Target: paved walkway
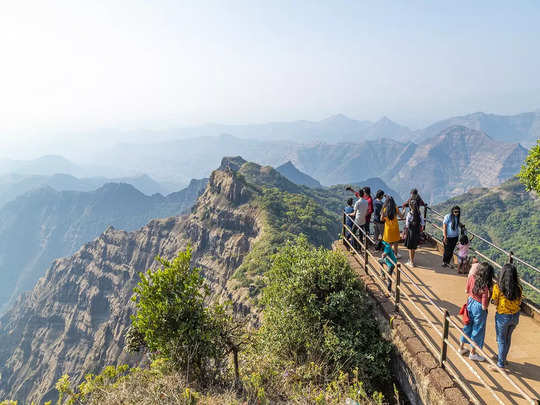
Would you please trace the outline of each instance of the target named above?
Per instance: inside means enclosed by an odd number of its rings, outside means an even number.
[[[466,276],[457,274],[456,270],[441,267],[441,256],[437,249],[432,247],[422,247],[417,252],[413,277],[416,283],[422,287],[429,297],[439,306],[447,309],[460,326],[459,314],[459,309],[466,299],[465,291]],[[540,398],[540,324],[522,313],[520,317],[520,322],[512,337],[512,344],[508,357],[508,374],[524,391],[534,398]],[[504,403],[513,404],[527,403],[513,386],[500,374],[489,369],[488,363],[473,362],[465,355],[464,360],[472,366],[496,393]],[[455,366],[461,376],[477,395],[481,402],[487,404],[497,404],[496,399],[479,381],[458,356],[449,347],[448,358]],[[416,304],[441,331],[442,328],[442,317],[439,311],[423,297],[406,277],[401,277],[403,288]],[[408,299],[402,296],[401,304],[405,305],[422,326],[436,347],[440,347],[440,338],[433,330],[420,313]],[[488,319],[484,351],[493,355],[497,350],[494,321],[495,307],[489,306]],[[449,336],[457,348],[461,331],[450,326]],[[405,262],[408,258],[408,251],[400,246],[400,252],[403,257],[400,262]],[[362,271],[356,261],[349,257],[351,263],[356,270]],[[375,266],[374,259],[369,262]]]

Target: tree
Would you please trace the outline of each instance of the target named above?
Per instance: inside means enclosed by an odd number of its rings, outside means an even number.
[[[239,346],[238,341],[241,329],[221,304],[206,305],[211,293],[198,268],[190,268],[191,250],[189,246],[185,251],[181,251],[175,259],[171,262],[159,257],[155,259],[163,266],[155,271],[149,270],[145,273],[140,273],[141,280],[135,288],[132,299],[136,305],[136,313],[132,318],[132,326],[127,341],[132,346],[144,346],[151,352],[167,358],[176,370],[184,372],[189,379],[193,378],[200,382],[210,382],[224,369],[226,356],[231,351],[236,354]]]
[[[267,275],[267,286],[263,291],[264,318],[261,330],[261,341],[270,353],[299,364],[317,363],[326,369],[329,376],[335,375],[340,372],[351,372],[356,369],[369,390],[383,385],[389,378],[390,345],[382,338],[362,283],[341,254],[322,248],[317,249],[310,245],[304,236],[300,236],[294,241],[288,243],[278,251],[273,260],[272,266]]]
[[[532,190],[540,194],[540,138],[537,142],[536,146],[532,147],[525,161],[525,164],[521,167],[521,171],[518,175],[522,184],[524,184],[528,192]]]

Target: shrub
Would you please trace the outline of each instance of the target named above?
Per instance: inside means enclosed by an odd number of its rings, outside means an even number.
[[[210,292],[198,268],[190,268],[191,250],[189,246],[185,251],[181,251],[175,259],[171,262],[159,257],[155,258],[162,266],[159,270],[140,273],[141,280],[134,289],[135,295],[131,298],[136,304],[136,313],[132,318],[132,329],[130,333],[130,342],[143,342],[147,350],[169,359],[174,369],[184,372],[188,379],[192,378],[199,382],[211,382],[223,371],[227,353],[234,348],[234,336],[230,335],[240,329],[235,326],[231,326],[232,320],[223,306],[217,304],[207,305]]]
[[[323,369],[319,375],[322,380],[335,378],[340,372],[349,373],[356,371],[368,390],[383,386],[389,379],[390,345],[382,338],[363,286],[342,255],[322,248],[313,248],[302,235],[280,249],[274,258],[271,268],[267,275],[267,286],[263,291],[261,302],[264,306],[264,318],[260,333],[260,343],[264,350],[284,360],[291,360],[295,366],[312,363],[320,365]]]

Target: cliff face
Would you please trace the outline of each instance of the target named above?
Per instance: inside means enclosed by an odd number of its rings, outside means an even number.
[[[139,279],[138,273],[155,266],[155,255],[171,258],[180,250],[191,244],[193,251],[194,264],[202,268],[216,299],[231,298],[237,311],[250,312],[241,289],[232,290],[230,277],[260,235],[262,228],[259,209],[250,200],[253,189],[232,170],[218,170],[213,173],[205,190],[188,216],[154,220],[144,227],[134,232],[126,232],[109,228],[97,239],[85,245],[71,257],[56,260],[31,292],[20,298],[14,307],[0,319],[0,399],[15,399],[25,403],[56,398],[54,383],[64,372],[73,376],[78,383],[85,373],[99,371],[106,365],[123,363],[138,364],[141,357],[123,352],[125,334],[130,324],[129,317],[134,312],[130,299],[133,288]]]
[[[159,195],[146,196],[129,184],[109,183],[92,192],[56,191],[49,187],[31,191],[0,208],[0,313],[7,308],[8,301],[20,293],[31,289],[54,259],[73,254],[83,244],[97,237],[110,225],[128,231],[138,229],[154,218],[161,218],[187,213],[204,189],[207,180],[193,180],[188,188],[164,197]]]

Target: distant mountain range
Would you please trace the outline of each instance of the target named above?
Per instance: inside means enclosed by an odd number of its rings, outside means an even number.
[[[158,193],[164,195],[170,192],[167,187],[157,182],[149,176],[145,175],[134,177],[113,178],[113,179],[102,177],[78,178],[68,174],[38,175],[15,174],[10,174],[0,175],[0,207],[6,203],[27,192],[34,189],[46,186],[50,187],[57,191],[92,191],[97,189],[107,183],[125,183],[133,186],[144,194],[151,195]]]
[[[72,254],[84,243],[96,238],[109,226],[129,231],[140,227],[152,219],[183,214],[189,210],[206,184],[207,179],[193,181],[186,189],[165,197],[159,194],[147,196],[130,185],[123,183],[109,183],[92,192],[67,191],[56,191],[49,187],[40,188],[29,192],[8,203],[0,209],[0,313],[10,298],[22,291],[31,289],[53,259]]]

